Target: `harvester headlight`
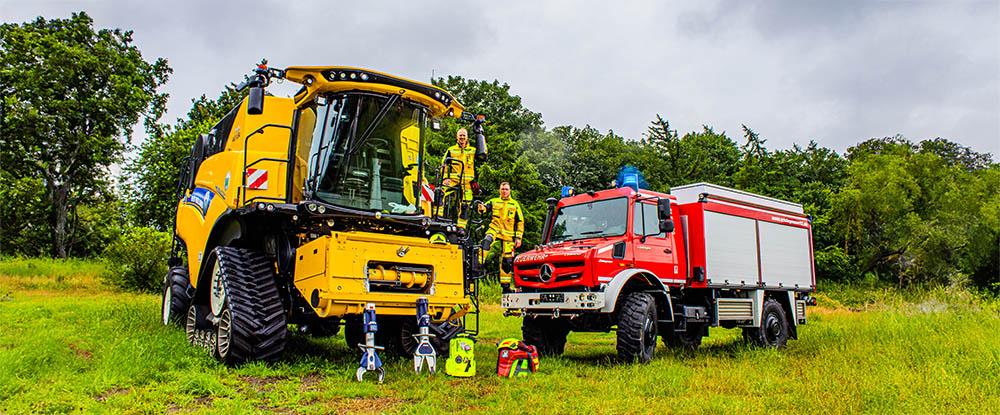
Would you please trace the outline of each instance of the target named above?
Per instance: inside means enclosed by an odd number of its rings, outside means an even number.
[[[356,78],[357,74],[353,73],[352,74],[351,72],[350,77],[352,80]]]
[[[346,72],[342,72],[341,74],[340,72],[340,78],[342,79],[346,79],[346,74],[347,76]]]
[[[361,80],[366,81],[368,80],[368,75],[366,73],[362,73],[360,76]]]
[[[272,204],[267,204],[266,209],[269,212],[273,212],[275,209],[274,205]]]
[[[334,226],[335,222],[333,219],[328,219],[326,222],[327,226],[332,228]]]
[[[258,209],[263,210],[265,209],[265,204],[263,203],[258,203],[257,206]]]
[[[323,214],[326,212],[326,207],[321,205],[317,208],[318,213]]]
[[[306,206],[308,211],[312,212],[316,210],[317,209],[317,205],[315,203],[311,203]]]

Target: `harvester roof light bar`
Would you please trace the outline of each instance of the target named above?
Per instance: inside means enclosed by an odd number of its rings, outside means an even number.
[[[346,70],[332,69],[324,72],[324,76],[331,82],[344,81],[359,82],[357,81],[378,82],[408,89],[418,92],[433,98],[446,106],[450,106],[453,100],[450,95],[436,88],[387,76],[380,77],[377,75],[355,70]]]

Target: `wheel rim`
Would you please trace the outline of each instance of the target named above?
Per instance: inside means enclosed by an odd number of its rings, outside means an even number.
[[[197,324],[197,312],[194,305],[191,305],[188,310],[185,326],[185,330],[188,342],[194,344],[196,330]]]
[[[213,270],[210,293],[211,293],[211,307],[213,315],[219,316],[222,311],[226,298],[226,291],[223,286],[222,281],[222,270],[218,259],[217,257]]]
[[[778,318],[773,312],[767,315],[764,332],[765,336],[765,339],[769,345],[776,345],[781,334],[782,329],[780,322]]]
[[[163,296],[162,313],[162,320],[164,325],[169,325],[171,317],[170,312],[172,300],[172,290],[170,285],[166,285]]]
[[[642,335],[642,345],[644,353],[651,357],[655,344],[656,332],[654,323],[648,315],[644,321]]]
[[[232,323],[231,315],[229,310],[224,310],[221,314],[217,332],[217,340],[216,338],[218,352],[220,356],[224,358],[227,357],[230,347],[230,339]]]

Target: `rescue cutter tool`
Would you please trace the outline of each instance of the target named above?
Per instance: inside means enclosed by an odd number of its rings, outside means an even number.
[[[416,307],[418,333],[413,336],[418,343],[414,353],[414,369],[416,373],[420,373],[423,365],[426,362],[429,372],[433,375],[436,371],[436,352],[430,342],[430,337],[435,336],[429,332],[430,320],[430,316],[428,312],[428,301],[426,297],[421,297],[417,300]]]
[[[375,303],[368,303],[364,311],[364,328],[366,339],[366,343],[358,345],[363,351],[360,361],[360,366],[356,372],[356,379],[361,382],[365,373],[375,371],[377,374],[378,383],[382,384],[384,377],[384,370],[382,367],[382,362],[376,351],[385,349],[383,347],[375,345],[375,335],[378,330],[376,320]]]

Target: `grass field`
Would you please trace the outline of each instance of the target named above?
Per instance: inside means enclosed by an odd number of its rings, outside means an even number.
[[[326,340],[293,335],[284,360],[274,365],[252,364],[233,369],[216,363],[207,353],[186,343],[181,329],[161,326],[159,296],[118,293],[98,283],[99,263],[4,259],[0,269],[0,413],[298,413],[501,413],[505,414],[736,413],[996,413],[1000,405],[1000,307],[996,299],[983,299],[963,291],[929,290],[898,294],[890,289],[871,287],[839,287],[818,295],[821,306],[810,308],[809,324],[799,328],[800,338],[782,351],[753,349],[742,343],[738,330],[714,329],[699,350],[679,353],[659,346],[655,360],[645,365],[615,364],[614,334],[571,334],[564,357],[542,359],[540,372],[523,379],[497,379],[495,342],[504,337],[520,337],[520,318],[504,318],[496,305],[486,307],[482,317],[483,330],[476,346],[478,376],[468,379],[413,374],[410,360],[389,360],[385,385],[353,381],[359,353],[348,349],[341,335]]]

